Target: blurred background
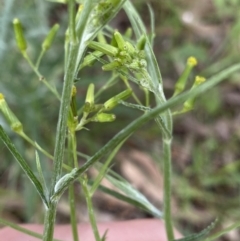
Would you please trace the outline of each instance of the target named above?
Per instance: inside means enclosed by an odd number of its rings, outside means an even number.
[[[219,230],[239,220],[240,210],[239,198],[240,190],[240,77],[237,72],[219,86],[209,91],[197,99],[194,111],[174,117],[174,138],[172,150],[173,162],[173,213],[175,226],[187,234],[203,230],[216,216],[220,218]],[[40,72],[61,92],[63,77],[64,51],[63,53],[64,36],[67,24],[67,10],[65,5],[39,0],[0,0],[0,89],[11,108],[22,123],[27,134],[49,152],[53,153],[59,102],[38,79],[21,55],[16,46],[11,21],[16,17],[20,19],[24,27],[25,36],[28,42],[28,53],[34,62],[37,58],[44,38],[53,24],[60,23],[60,29],[52,47],[45,55],[40,66]],[[203,0],[199,1],[185,0],[172,1],[156,0],[139,0],[133,2],[142,17],[146,26],[150,31],[150,17],[146,2],[151,5],[155,15],[155,31],[154,48],[163,79],[166,97],[171,97],[175,83],[184,68],[188,56],[195,56],[199,61],[190,79],[197,75],[201,75],[207,78],[240,61],[240,2],[236,0]],[[155,169],[160,166],[156,161],[161,158],[161,138],[157,126],[151,122],[136,132],[125,144],[116,157],[113,169],[126,178],[155,205],[162,208],[162,174]],[[5,146],[0,142],[0,217],[15,222],[43,222],[43,213],[41,200]],[[78,150],[88,155],[92,155],[115,134],[127,124],[143,113],[120,106],[114,110],[117,117],[116,121],[111,123],[88,125],[89,131],[82,131],[78,135]],[[101,193],[97,192],[94,198],[97,219],[101,221],[133,219],[151,216],[125,203]],[[84,101],[88,83],[94,83],[98,90],[110,76],[102,72],[98,62],[93,68],[85,68],[79,75],[80,79],[76,85],[78,92],[78,106],[81,107]],[[35,152],[34,148],[14,133],[9,127],[1,114],[0,122],[18,149],[36,172]],[[111,23],[112,27],[123,32],[129,27],[129,21],[122,10]],[[63,197],[59,204],[58,223],[69,223],[69,212],[67,199]],[[78,197],[78,219],[83,222],[88,220],[87,211],[81,194],[80,187],[76,185],[76,193]],[[104,92],[103,96],[99,98],[99,104],[125,88],[120,81]],[[50,178],[51,161],[39,153],[46,180]],[[219,240],[226,241],[239,240],[239,231],[235,229]],[[84,163],[85,159],[79,158],[79,163]],[[138,89],[140,97],[145,95]]]

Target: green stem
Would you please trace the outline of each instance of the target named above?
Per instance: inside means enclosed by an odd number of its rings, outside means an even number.
[[[77,42],[75,27],[75,20],[76,14],[75,5],[75,1],[69,0],[71,1],[68,1],[69,17],[69,24],[70,38],[74,44]]]
[[[78,241],[79,240],[78,236],[79,237],[78,233],[77,224],[76,210],[75,205],[74,187],[72,183],[69,187],[69,198],[68,196],[69,200],[70,210],[71,223],[73,238],[74,241]]]
[[[174,239],[173,227],[172,223],[171,212],[171,176],[172,172],[171,161],[171,140],[167,139],[163,139],[163,147],[164,175],[164,212],[165,228],[167,236],[169,241]]]
[[[113,74],[109,80],[100,88],[102,89],[99,89],[95,95],[95,98],[98,98],[96,97],[100,96],[101,93],[111,86],[118,76],[119,75]]]
[[[37,144],[23,132],[22,132],[20,133],[19,134],[19,135],[32,145],[38,150],[44,154],[46,156],[52,160],[55,158],[49,153],[42,148]]]
[[[56,215],[56,211],[57,203],[53,201],[50,200],[49,204],[49,208],[47,210],[45,214],[44,225],[43,241],[52,241],[53,239],[54,227]]]
[[[90,191],[89,191],[91,196],[94,195],[95,192],[99,186],[102,180],[106,175],[106,174],[108,171],[110,164],[115,156],[116,156],[116,154],[122,146],[127,139],[127,138],[124,140],[118,145],[115,148],[111,153],[107,159],[102,166],[98,174],[91,187]]]
[[[37,60],[37,61],[35,65],[36,69],[38,69],[43,56],[44,56],[45,52],[47,51],[43,49],[42,49]]]
[[[51,184],[50,197],[54,194],[54,188],[61,175],[64,155],[65,143],[66,134],[67,126],[67,121],[69,110],[71,96],[71,92],[75,73],[74,73],[77,56],[78,50],[78,45],[70,44],[68,68],[64,79],[64,83],[63,88],[60,108],[59,115],[58,123],[57,127],[56,142],[54,153],[54,171]],[[57,202],[52,201],[48,211],[47,209],[46,217],[44,221],[44,241],[51,241],[53,237],[54,222],[55,220]]]
[[[72,183],[69,187],[69,199],[70,213],[71,223],[73,238],[74,241],[78,241],[79,240],[78,235],[77,223],[76,210],[75,198],[74,191],[74,187]],[[74,167],[78,167],[76,151],[76,139],[75,132],[71,132],[69,128],[68,141],[68,152],[69,166]]]
[[[150,107],[150,95],[149,91],[145,88],[144,87],[145,99],[146,103],[145,104],[146,107]]]
[[[71,92],[74,78],[75,75],[74,72],[76,61],[78,49],[78,45],[72,45],[70,43],[69,57],[69,61],[66,76],[65,74],[63,89],[62,94],[62,98],[60,107],[58,123],[57,127],[56,142],[54,153],[54,171],[51,188],[51,194],[55,193],[54,192],[54,188],[57,181],[60,177],[61,176],[62,166],[64,155],[65,142],[67,127],[67,122],[69,110],[71,96]]]
[[[126,77],[122,75],[120,75],[122,80],[123,80],[125,85],[126,85],[127,88],[132,90],[132,89],[127,78],[128,77]],[[132,92],[132,96],[136,102],[137,104],[142,105],[141,101],[139,99],[134,92]]]
[[[95,218],[92,202],[90,193],[89,192],[87,185],[87,179],[85,176],[83,180],[81,180],[82,187],[86,200],[88,211],[88,213],[90,221],[94,235],[96,241],[101,241],[101,239],[98,231],[97,224]]]
[[[23,52],[23,57],[25,58],[29,65],[37,76],[38,76],[39,80],[43,82],[48,89],[55,95],[58,100],[60,100],[60,98],[59,94],[56,89],[57,88],[55,88],[49,84],[49,82],[45,79],[46,78],[42,76],[38,70],[38,68],[34,65],[26,52]]]

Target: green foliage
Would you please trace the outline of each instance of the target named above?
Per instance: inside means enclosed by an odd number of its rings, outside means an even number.
[[[106,0],[64,1],[52,0],[52,4],[45,1],[37,1],[36,6],[30,1],[25,1],[21,11],[16,11],[24,2],[9,0],[4,6],[1,22],[2,30],[0,45],[0,59],[4,60],[5,70],[0,72],[0,88],[7,100],[0,96],[1,111],[7,121],[1,118],[1,123],[0,136],[3,141],[32,183],[46,206],[44,240],[52,240],[57,204],[63,193],[68,190],[74,241],[79,240],[76,227],[77,221],[74,213],[76,196],[73,191],[73,182],[79,182],[83,189],[83,195],[86,201],[89,217],[96,240],[105,240],[105,235],[101,238],[98,233],[92,200],[94,192],[98,189],[145,211],[159,218],[164,218],[168,240],[174,240],[171,209],[172,192],[171,180],[178,180],[178,186],[173,185],[175,194],[180,200],[184,195],[186,206],[190,207],[195,200],[202,201],[202,195],[208,198],[209,203],[214,206],[215,199],[210,189],[223,185],[239,185],[238,170],[238,162],[224,164],[220,170],[216,170],[212,163],[213,153],[218,149],[219,141],[213,137],[192,148],[192,164],[184,170],[184,177],[178,174],[172,176],[171,142],[174,136],[172,114],[180,114],[194,109],[199,117],[206,111],[205,115],[220,118],[222,105],[221,92],[213,86],[230,77],[240,69],[240,64],[231,64],[239,58],[234,48],[237,42],[235,37],[239,34],[239,16],[234,14],[234,23],[228,38],[234,45],[216,50],[215,55],[209,57],[206,43],[198,44],[180,40],[176,37],[182,31],[188,35],[182,23],[178,4],[162,2],[163,17],[169,15],[156,27],[157,35],[154,32],[154,6],[158,9],[160,4],[153,2],[153,8],[149,7],[151,24],[149,33],[131,2],[122,0]],[[155,120],[158,128],[157,133],[161,134],[163,149],[162,157],[157,159],[159,166],[164,162],[164,202],[163,213],[150,203],[144,195],[134,188],[124,179],[109,169],[118,150],[131,135],[151,120]],[[123,33],[113,30],[108,24],[123,7],[132,26]],[[153,52],[153,42],[162,29],[172,27],[173,31],[172,40],[168,48]],[[225,18],[229,17],[230,11],[237,11],[238,1],[214,1],[218,14]],[[159,57],[160,67],[164,61],[163,75],[174,79],[175,91],[172,97],[165,89],[165,81],[160,72],[157,60]],[[52,11],[58,11],[58,3],[65,3],[58,23],[52,24],[56,20],[44,18]],[[206,237],[213,227],[212,225],[199,233],[188,236],[180,240],[200,240]],[[90,155],[80,154],[87,159],[80,167],[77,155],[81,140],[81,148],[89,151]],[[14,44],[13,31],[8,31],[9,17],[14,18],[15,34],[19,51],[18,53]],[[100,171],[94,180],[88,181],[87,170],[94,166]],[[7,161],[13,158],[7,153],[3,152],[4,166],[0,171],[15,165]],[[120,192],[105,187],[100,184],[105,176]],[[193,84],[194,75],[199,73],[209,77],[206,82],[199,85],[197,76]],[[184,63],[189,56],[196,57],[200,66],[192,70],[197,61]],[[102,79],[98,78],[99,64],[107,72]],[[35,160],[38,176],[27,162]],[[232,141],[225,145],[223,149],[232,146],[237,149],[236,143]],[[195,188],[185,178],[191,178],[198,184]],[[47,168],[49,160],[53,161],[53,171]],[[76,13],[76,3],[84,3],[84,8],[80,4]],[[222,233],[240,225],[236,223]],[[110,139],[103,145],[102,137]],[[51,184],[47,189],[46,184],[51,178]],[[95,134],[96,138],[90,137],[88,133]],[[231,201],[225,200],[228,205],[232,205]],[[152,151],[150,144],[146,149]],[[97,162],[104,160],[103,165]],[[19,136],[13,135],[12,130]],[[48,26],[49,21],[53,27]],[[237,133],[235,139],[240,137]]]

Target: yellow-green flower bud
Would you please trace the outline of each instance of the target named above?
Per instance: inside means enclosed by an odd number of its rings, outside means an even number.
[[[114,36],[114,34],[113,34],[110,44],[115,47],[118,47],[118,45]]]
[[[129,29],[128,27],[124,34],[125,37],[129,39],[131,39],[131,38],[133,34],[132,28],[129,27]]]
[[[103,113],[99,113],[90,120],[93,122],[111,122],[115,120],[116,118],[117,117],[113,114]]]
[[[86,102],[83,107],[83,112],[88,114],[89,113],[91,112],[91,106],[89,102]]]
[[[137,53],[136,50],[132,44],[126,41],[125,43],[126,49],[126,50],[129,54],[133,56],[134,55]]]
[[[195,97],[193,98],[191,98],[184,102],[183,107],[183,108],[182,112],[186,112],[191,110],[195,107],[194,106]],[[195,79],[195,81],[191,89],[192,90],[198,86],[199,85],[205,82],[207,80],[204,77],[200,76],[196,76]]]
[[[206,80],[206,78],[201,76],[196,76],[195,79],[194,85],[198,85],[204,83]]]
[[[102,66],[102,70],[105,71],[111,71],[116,69],[117,68],[122,66],[122,63],[119,61],[114,61],[112,62],[111,62]]]
[[[134,59],[129,65],[129,68],[133,70],[139,70],[141,68],[140,61],[138,59]]]
[[[42,44],[42,49],[45,51],[49,49],[54,39],[59,28],[59,24],[55,24],[51,29],[45,39]]]
[[[72,90],[71,95],[72,97],[76,96],[77,92],[77,89],[75,85],[73,87],[72,85]]]
[[[82,64],[81,65],[80,69],[84,68],[86,66],[90,66],[98,59],[96,58],[100,58],[104,53],[103,53],[99,51],[95,51],[87,55],[84,59]]]
[[[115,39],[117,43],[119,49],[121,50],[125,50],[126,46],[125,42],[121,34],[120,34],[117,30],[114,34]]]
[[[91,41],[90,43],[89,41],[88,47],[92,49],[97,50],[105,54],[113,57],[117,55],[118,53],[118,48],[115,47],[111,45],[97,42],[95,41]]]
[[[88,88],[85,102],[90,103],[90,105],[93,105],[94,103],[94,84],[92,83],[90,84],[89,84]]]
[[[179,78],[176,84],[175,85],[175,89],[173,97],[174,96],[175,96],[182,92],[183,91],[185,87],[189,76],[193,68],[193,67],[197,65],[197,61],[195,57],[189,57],[187,61],[186,67],[185,68],[183,72]]]
[[[194,99],[192,98],[190,99],[185,102],[184,102],[183,106],[183,110],[180,112],[184,113],[189,111],[193,109],[194,107]]]
[[[130,56],[129,51],[120,51],[119,56],[119,58],[125,62],[131,62],[132,61],[132,57]]]
[[[91,110],[94,105],[94,84],[90,83],[92,84],[89,84],[86,96],[84,108],[84,112],[88,112],[87,113],[91,112]]]
[[[27,49],[27,44],[24,36],[21,21],[20,23],[19,19],[15,18],[13,21],[14,30],[15,34],[15,38],[17,43],[17,45],[20,51],[23,52]]]
[[[147,61],[144,59],[140,59],[139,64],[142,68],[146,68],[147,66]]]
[[[144,50],[140,50],[137,54],[139,58],[144,59],[146,58],[146,55]]]
[[[8,105],[6,101],[5,100],[4,96],[1,92],[0,94],[0,109],[2,112],[8,123],[9,123],[12,130],[17,133],[21,133],[23,132],[23,128],[21,123],[15,115],[11,110]]]
[[[97,36],[97,38],[98,42],[102,43],[107,44],[107,41],[105,37],[102,32],[103,31],[100,31]]]
[[[146,38],[143,34],[138,41],[137,44],[137,48],[140,50],[144,50],[146,42]]]
[[[72,87],[71,98],[71,104],[70,102],[71,110],[74,118],[75,117],[77,116],[77,106],[76,99],[77,89],[75,85]]]
[[[197,59],[196,58],[191,56],[191,58],[190,56],[187,60],[187,65],[191,67],[193,67],[197,65]]]
[[[128,98],[132,95],[132,90],[130,89],[128,89],[111,98],[104,103],[104,111],[108,111],[112,110],[115,106],[119,104],[119,101],[124,100]]]

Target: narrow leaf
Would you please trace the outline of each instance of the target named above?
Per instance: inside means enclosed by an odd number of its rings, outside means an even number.
[[[204,239],[209,234],[211,230],[213,230],[216,225],[218,221],[218,219],[217,219],[213,222],[206,228],[200,232],[199,233],[190,235],[183,238],[174,240],[175,241],[200,241]]]
[[[135,206],[145,210],[150,213],[157,217],[162,218],[163,215],[162,214],[156,207],[149,202],[145,196],[136,189],[131,186],[126,180],[121,177],[120,181],[108,174],[107,173],[106,177],[111,183],[125,194],[127,198],[133,202]]]
[[[105,176],[108,170],[110,164],[112,160],[115,156],[116,154],[122,146],[125,141],[125,140],[122,142],[114,149],[105,162],[100,168],[96,168],[100,171],[99,172],[96,178],[97,179],[95,179],[90,191],[90,193],[92,196],[100,184],[102,180]],[[95,165],[96,167],[99,165]]]
[[[42,199],[44,204],[48,207],[48,202],[43,190],[43,188],[41,184],[32,171],[28,164],[23,158],[17,150],[12,142],[3,129],[1,125],[0,126],[0,137],[1,139],[12,154],[19,164],[23,170],[35,187],[37,191]]]
[[[42,170],[40,161],[39,156],[37,151],[35,151],[36,160],[36,164],[39,176],[40,182],[40,184],[41,182],[44,190],[45,195],[47,196],[49,192],[48,191],[48,190],[45,180]]]
[[[149,213],[158,218],[162,218],[163,215],[162,214],[159,210],[154,207],[154,209],[152,209],[146,208],[145,203],[144,204],[140,201],[132,198],[132,197],[127,196],[120,193],[102,185],[99,185],[98,189],[118,199],[119,200],[126,202],[132,205]]]
[[[223,229],[216,233],[205,239],[203,240],[205,241],[209,241],[218,240],[216,239],[231,231],[240,227],[240,222],[237,222]]]

